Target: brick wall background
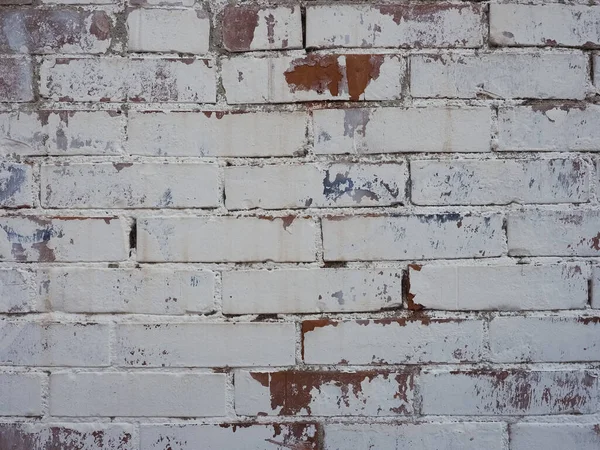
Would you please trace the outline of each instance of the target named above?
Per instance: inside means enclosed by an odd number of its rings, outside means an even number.
[[[214,0],[0,0],[0,448],[4,450],[356,450],[371,449],[532,450],[600,449],[600,207],[600,105],[600,8],[595,2],[559,3],[421,2],[389,3],[318,1],[231,4]]]

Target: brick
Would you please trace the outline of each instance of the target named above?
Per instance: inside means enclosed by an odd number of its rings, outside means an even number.
[[[552,4],[533,5],[517,4],[491,4],[490,9],[490,40],[493,44],[501,46],[563,46],[593,48],[600,44],[600,7],[595,6]]]
[[[33,279],[33,275],[29,270],[4,268],[0,270],[0,313],[25,313],[37,310],[37,304]]]
[[[111,45],[112,39],[114,18],[110,16],[104,11],[80,11],[60,8],[62,9],[9,9],[0,11],[0,20],[3,24],[0,34],[0,53],[30,53],[34,54],[57,53],[87,53],[94,54],[105,53]]]
[[[306,142],[307,114],[302,112],[241,112],[237,113],[221,112],[140,112],[130,111],[128,119],[128,149],[131,154],[154,156],[201,156],[246,157],[291,156],[301,153]]]
[[[0,4],[1,6],[10,5],[21,5],[32,4],[33,2],[33,0],[0,0]]]
[[[48,155],[117,155],[122,153],[125,128],[124,118],[120,111],[38,111],[34,112],[0,113],[0,155],[14,154],[22,156],[30,155],[35,156]]]
[[[295,361],[295,327],[293,323],[162,323],[150,324],[122,324],[117,326],[115,347],[116,363],[122,366],[141,367],[201,367],[294,365]]]
[[[598,359],[598,349],[600,345],[600,317],[593,317],[587,316],[575,318],[571,317],[496,317],[490,323],[491,360],[501,362],[567,362],[594,361]]]
[[[38,216],[5,216],[0,219],[0,261],[38,262],[117,261],[126,259],[128,252],[126,246],[124,224],[118,219],[109,217],[103,218],[90,218],[68,217],[58,218]]]
[[[421,160],[411,161],[411,199],[414,204],[421,205],[475,205],[525,203],[574,203],[587,202],[589,198],[589,169],[582,159],[567,160],[563,159],[549,160],[463,160],[441,161]]]
[[[0,373],[0,397],[2,400],[0,403],[0,415],[37,416],[42,416],[42,383],[46,376],[40,373],[24,373]],[[0,443],[2,443],[3,433],[0,431]]]
[[[600,106],[591,104],[567,103],[560,104],[540,104],[532,106],[504,107],[499,109],[498,126],[498,151],[600,151],[600,130],[595,125],[600,119]]]
[[[194,6],[196,0],[130,0],[127,2],[131,5],[140,6],[182,6],[189,7]]]
[[[61,311],[75,313],[123,313],[166,314],[170,315],[192,313],[208,313],[214,311],[214,274],[208,271],[146,267],[135,269],[114,269],[66,267],[64,268],[51,268],[44,272],[40,288],[42,301],[53,311]]]
[[[414,97],[443,97],[474,98],[480,95],[503,98],[583,99],[586,93],[587,77],[587,57],[581,52],[564,53],[534,52],[530,53],[488,53],[476,55],[462,55],[454,52],[442,55],[415,55],[411,57],[411,92]]]
[[[91,372],[70,373],[66,372],[54,372],[50,378],[50,415],[71,417],[88,416],[185,417],[222,416],[225,412],[225,374],[198,373],[114,372],[97,373]]]
[[[584,211],[580,210],[560,211],[524,210],[526,211],[510,213],[507,220],[507,229],[509,253],[512,256],[528,256],[532,255],[543,256],[600,256],[600,234],[598,228],[600,217],[600,211]]]
[[[48,424],[36,423],[0,423],[0,448],[13,449],[29,449],[33,450],[40,449],[51,450],[60,449],[67,445],[79,450],[134,450],[133,438],[133,426],[129,424],[123,424],[79,423],[75,424],[55,423]]]
[[[116,4],[115,0],[40,0],[44,4],[53,4],[76,5],[85,5],[89,4],[94,5],[105,5]]]
[[[14,57],[0,55],[0,102],[30,102],[34,100],[33,85],[33,69],[31,59],[27,57],[18,56]]]
[[[141,58],[127,59],[116,57],[104,57],[102,58],[44,58],[40,70],[40,93],[42,97],[60,101],[117,101],[152,102],[215,103],[216,97],[215,69],[213,61],[208,59],[180,58]]]
[[[5,162],[0,162],[0,207],[7,208],[11,208],[30,207],[34,205],[34,199],[37,195],[37,188],[33,179],[32,166],[28,164],[24,164]]]
[[[193,208],[217,207],[220,203],[221,195],[219,185],[219,167],[215,164],[188,164],[115,163],[87,163],[64,165],[42,165],[41,170],[42,200],[43,205],[48,208]]]
[[[588,300],[588,286],[587,275],[581,265],[568,263],[551,265],[476,266],[436,266],[430,265],[409,267],[410,289],[409,295],[414,302],[428,309],[457,310],[548,310],[585,308]]]
[[[375,311],[385,308],[397,307],[402,304],[401,272],[397,270],[379,269],[295,269],[287,270],[259,270],[222,272],[223,313],[228,314],[264,314],[334,312]]]
[[[436,5],[422,4],[361,5],[343,5],[337,4],[308,6],[306,12],[306,47],[328,48],[337,47],[410,47],[414,48],[431,47],[481,47],[483,43],[482,13],[480,4],[453,4],[441,3]]]
[[[600,58],[596,55],[594,55],[592,60],[593,64],[593,80],[594,84],[596,87],[600,86]]]
[[[75,366],[96,367],[109,365],[109,331],[107,325],[93,324],[73,324],[5,321],[0,323],[0,339],[2,343],[0,353],[0,361],[2,365],[27,366]]]
[[[489,108],[481,107],[477,108],[467,107],[462,109],[433,107],[421,107],[417,108],[384,108],[372,109],[360,108],[314,110],[312,113],[315,138],[314,151],[318,154],[363,154],[417,152],[489,152],[491,141],[491,117]]]
[[[138,220],[138,260],[149,262],[224,262],[235,261],[242,262],[265,261],[269,260],[279,262],[308,262],[315,261],[316,255],[315,240],[318,229],[312,220],[289,216],[282,218],[239,217],[219,217],[151,218]]]
[[[207,53],[209,49],[210,19],[206,12],[202,10],[186,9],[177,10],[173,9],[134,9],[127,15],[128,43],[128,50],[132,52],[174,52],[198,54]]]
[[[437,415],[476,415],[480,416],[499,415],[540,415],[563,414],[583,414],[595,412],[597,407],[597,376],[588,371],[542,371],[508,370],[497,369],[492,371],[485,370],[459,371],[431,370],[420,375],[420,389],[422,396],[422,413]]]
[[[316,164],[288,165],[242,166],[226,167],[225,172],[225,182],[226,206],[229,210],[258,208],[273,209],[316,207],[359,207],[397,205],[405,202],[405,188],[408,178],[407,165],[401,162],[390,164],[334,164],[320,165]]]
[[[225,7],[223,18],[223,46],[230,52],[240,52],[256,50],[273,50],[294,49],[303,48],[302,35],[302,21],[300,7],[296,5],[290,6],[262,7],[255,5],[229,5]]]
[[[483,346],[483,322],[478,320],[444,319],[431,319],[427,317],[420,319],[400,318],[335,321],[327,320],[309,320],[302,323],[303,360],[308,364],[416,364],[428,362],[443,362],[454,363],[479,360],[482,356]]]
[[[243,415],[318,416],[391,416],[412,414],[414,397],[414,374],[408,371],[400,372],[367,370],[350,372],[320,371],[255,372],[239,371],[235,373],[235,405],[237,413]]]
[[[505,433],[503,424],[499,423],[411,423],[389,424],[325,424],[325,450],[363,450],[368,448],[394,450],[400,450],[408,448],[423,450],[437,450],[441,448],[449,450],[504,450]]]
[[[571,423],[567,424],[559,423],[517,423],[510,425],[511,448],[515,450],[526,450],[534,448],[569,448],[581,450],[594,450],[600,447],[600,441],[599,424],[583,424]]]
[[[141,425],[140,430],[141,448],[148,450],[165,450],[165,443],[176,443],[178,450],[214,449],[231,450],[266,450],[268,445],[278,445],[282,448],[296,448],[306,450],[319,450],[319,438],[317,434],[318,425],[309,423],[295,422],[291,424],[284,424],[264,425],[244,423],[228,423],[217,425],[183,424],[153,424]]]
[[[405,69],[405,61],[398,55],[328,55],[312,53],[307,55],[302,53],[295,56],[261,57],[245,56],[235,56],[223,59],[222,64],[224,85],[228,104],[255,103],[278,103],[326,100],[392,100],[400,98]]]
[[[591,307],[596,309],[600,309],[600,267],[595,265],[592,269],[591,286]]]
[[[446,214],[401,216],[403,215],[369,217],[365,216],[333,217],[323,219],[322,224],[324,248],[324,260],[329,261],[409,260],[416,259],[485,257],[498,256],[504,252],[504,241],[502,229],[502,216],[498,214],[482,215],[462,215],[454,213]]]

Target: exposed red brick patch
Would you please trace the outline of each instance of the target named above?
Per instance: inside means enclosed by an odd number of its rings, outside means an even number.
[[[296,59],[292,61],[291,68],[284,73],[285,78],[292,91],[300,90],[309,91],[315,91],[321,94],[328,90],[333,97],[338,96],[340,92],[340,84],[343,79],[343,73],[338,61],[338,56],[332,55],[319,55],[311,54],[304,58]]]
[[[100,40],[106,40],[110,38],[110,32],[111,26],[110,21],[106,13],[102,11],[95,11],[92,16],[92,22],[90,28],[90,33],[97,37]]]
[[[223,21],[223,42],[226,49],[232,51],[244,51],[249,50],[253,40],[255,31],[259,20],[258,13],[260,8],[252,6],[226,6]]]
[[[380,73],[380,68],[384,59],[383,55],[346,55],[346,73],[348,86],[348,90],[351,100],[357,101],[364,92],[370,81],[378,78]]]
[[[436,13],[451,10],[456,10],[461,11],[465,8],[470,8],[477,12],[480,10],[480,6],[467,4],[463,5],[459,5],[433,2],[431,3],[423,3],[411,5],[399,4],[383,5],[377,6],[381,14],[392,16],[394,22],[399,25],[402,20],[407,21],[432,22],[434,21],[434,16]]]

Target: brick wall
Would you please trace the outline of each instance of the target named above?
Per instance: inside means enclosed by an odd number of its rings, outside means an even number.
[[[401,450],[596,450],[600,448],[600,152],[600,7],[596,2],[556,3],[423,2],[393,3],[327,1],[227,3],[221,0],[0,0],[0,443],[1,450]]]

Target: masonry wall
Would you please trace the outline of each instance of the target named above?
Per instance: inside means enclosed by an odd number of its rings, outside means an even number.
[[[358,450],[369,449],[533,450],[600,449],[600,207],[600,105],[600,8],[595,2],[565,3],[416,2],[402,3],[283,1],[276,3],[175,0],[0,0],[0,448],[14,450]]]

